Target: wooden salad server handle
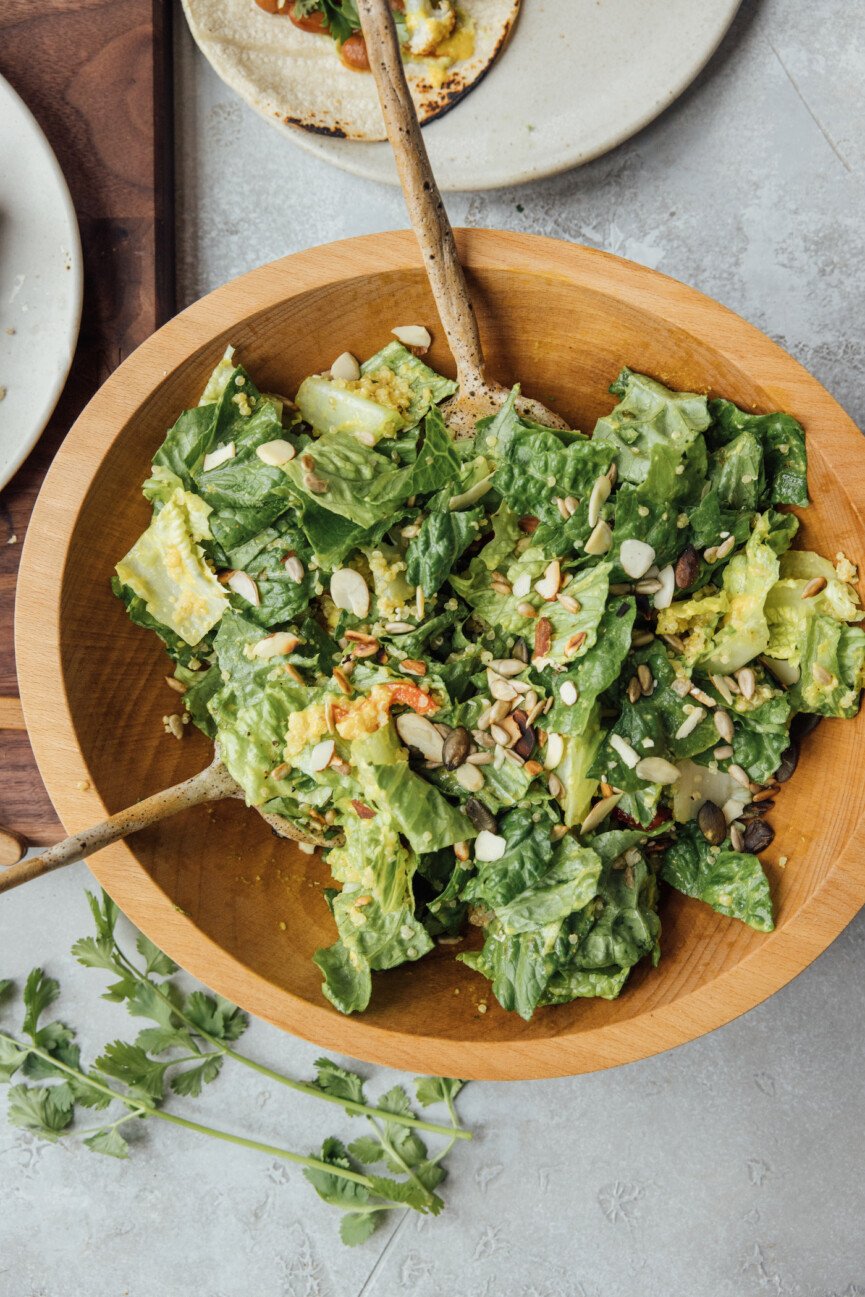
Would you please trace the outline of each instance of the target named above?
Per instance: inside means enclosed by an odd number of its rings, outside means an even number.
[[[389,0],[357,0],[357,9],[391,147],[393,151],[409,217],[420,247],[435,303],[456,364],[459,392],[441,407],[447,423],[456,436],[473,436],[477,419],[495,413],[510,392],[487,375],[478,326],[451,226],[428,156],[407,81]],[[566,429],[567,423],[541,403],[521,396],[517,403],[520,413],[549,426]]]
[[[117,813],[101,823],[71,836],[49,848],[39,856],[24,860],[0,872],[0,894],[55,870],[85,858],[118,840],[194,806],[243,796],[242,791],[217,754],[209,766],[189,779],[156,793]],[[336,844],[315,832],[303,833],[285,817],[259,812],[278,836],[319,846]]]

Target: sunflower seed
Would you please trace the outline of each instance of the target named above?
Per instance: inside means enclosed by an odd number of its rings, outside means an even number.
[[[639,648],[647,646],[653,642],[655,638],[654,632],[649,631],[637,631],[632,634],[631,643],[632,648]]]
[[[693,684],[689,690],[690,696],[694,697],[697,701],[707,708],[713,709],[717,706],[716,702],[712,697]]]
[[[720,745],[713,750],[713,757],[719,761],[727,760],[733,756],[734,752],[732,745],[727,744],[725,745]]]
[[[509,681],[490,672],[488,675],[489,690],[492,697],[498,700],[511,702],[518,697],[518,691],[513,687]]]
[[[554,773],[550,773],[548,780],[548,785],[551,795],[558,799],[564,797],[565,789],[563,783]]]
[[[514,642],[512,649],[512,653],[513,657],[523,664],[527,664],[529,660],[529,650],[526,641],[520,636]]]
[[[750,779],[746,771],[739,764],[731,764],[728,769],[727,773],[739,784],[746,788],[750,788]]]
[[[567,521],[571,515],[563,498],[557,497],[555,501],[558,510],[563,520]]]
[[[676,782],[680,777],[681,773],[677,766],[662,758],[656,757],[649,757],[640,759],[635,768],[637,777],[647,782],[667,785]]]
[[[171,676],[165,676],[164,679],[169,688],[170,688],[177,693],[182,695],[187,692],[187,686],[182,682],[176,678]]]
[[[260,606],[260,596],[256,582],[244,571],[235,571],[227,576],[225,583],[238,595],[254,606]]]
[[[819,576],[808,581],[801,594],[801,599],[809,599],[821,593],[827,587],[827,579],[823,576]]]
[[[717,709],[713,714],[714,724],[719,736],[729,744],[733,742],[734,734],[734,728],[732,719],[728,713],[722,709]]]
[[[571,657],[576,655],[582,647],[587,637],[586,631],[581,631],[571,636],[570,636],[565,645],[564,652],[566,657]]]
[[[675,694],[681,698],[685,697],[690,693],[691,683],[687,677],[679,676],[671,683],[670,688]]]
[[[470,857],[470,850],[467,842],[462,842],[454,843],[454,852],[456,859],[462,862],[468,861]]]
[[[643,663],[637,667],[637,677],[640,685],[641,691],[644,696],[649,696],[652,692],[655,686],[655,682],[650,669],[647,664]]]
[[[746,700],[750,700],[754,695],[756,688],[756,679],[754,671],[749,667],[742,667],[736,674],[736,679],[742,695]]]
[[[575,615],[581,611],[581,604],[575,599],[565,593],[560,592],[557,596],[557,600],[565,610]]]
[[[420,677],[426,675],[427,671],[426,663],[420,660],[405,658],[399,663],[399,669],[404,673]]]
[[[499,577],[491,580],[491,587],[493,591],[503,597],[509,597],[512,593],[512,587],[505,577]]]
[[[733,695],[729,689],[723,676],[715,674],[711,674],[709,678],[711,682],[727,704],[732,704],[733,700]]]
[[[731,535],[716,548],[716,557],[715,561],[720,561],[728,556],[735,546],[736,542],[735,536]]]
[[[333,677],[342,693],[347,696],[351,696],[353,689],[350,681],[344,670],[339,667],[333,667]]]
[[[486,731],[476,728],[472,730],[472,736],[475,743],[480,747],[487,750],[492,749],[495,745],[494,741]]]
[[[705,709],[701,707],[695,707],[678,728],[674,737],[678,740],[686,738],[695,730],[705,717],[706,713]]]
[[[661,582],[654,578],[638,581],[634,587],[635,593],[646,596],[654,595],[661,590]]]
[[[640,759],[639,755],[629,743],[618,734],[611,733],[609,737],[609,744],[628,768],[633,769],[638,766]]]
[[[674,652],[681,654],[685,652],[684,644],[679,636],[672,634],[662,634],[661,637]]]
[[[512,741],[507,730],[503,728],[500,724],[493,723],[490,727],[490,734],[495,742],[505,747]]]
[[[574,497],[569,495],[565,499],[564,503],[568,511],[568,515],[571,516],[575,513],[579,506],[579,500]]]
[[[482,766],[492,764],[494,757],[491,751],[483,751],[469,754],[466,758],[466,764],[471,765]]]
[[[516,658],[506,658],[502,659],[494,659],[489,664],[489,669],[501,676],[510,677],[517,675],[524,669],[526,663]]]
[[[629,682],[627,689],[627,696],[629,701],[634,705],[642,696],[642,691],[639,680],[635,675]]]
[[[527,724],[532,725],[544,709],[545,705],[545,700],[539,700],[532,706],[527,715]]]
[[[630,583],[614,583],[609,585],[609,594],[617,596],[628,595],[632,593],[632,587]]]
[[[745,839],[741,828],[738,823],[734,822],[730,826],[729,832],[731,844],[733,850],[739,852],[743,851],[745,844]]]
[[[537,611],[533,605],[527,601],[518,603],[517,610],[523,618],[534,618],[538,615]]]

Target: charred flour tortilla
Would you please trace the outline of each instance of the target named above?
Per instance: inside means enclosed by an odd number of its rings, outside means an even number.
[[[372,76],[345,68],[331,40],[299,29],[288,18],[267,13],[251,0],[183,0],[185,13],[196,42],[219,76],[264,116],[317,133],[367,141],[387,138]],[[408,60],[405,69],[422,124],[432,120],[454,106],[485,74],[505,44],[516,19],[521,0],[462,0],[460,10],[474,28],[473,54],[453,64],[441,80],[437,66],[420,61]]]

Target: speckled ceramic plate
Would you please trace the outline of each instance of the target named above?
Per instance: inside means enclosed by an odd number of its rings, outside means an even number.
[[[447,190],[480,190],[518,184],[558,173],[595,158],[639,131],[675,100],[707,63],[729,27],[742,0],[524,0],[511,40],[484,78],[454,109],[425,127],[424,135],[440,188]],[[274,121],[275,125],[306,150],[353,174],[394,185],[398,183],[389,145],[328,138]]]
[[[0,487],[4,486],[35,445],[53,411],[68,374],[78,336],[82,296],[82,255],[74,208],[60,167],[38,124],[7,81],[0,77],[0,386],[5,393],[0,403]]]

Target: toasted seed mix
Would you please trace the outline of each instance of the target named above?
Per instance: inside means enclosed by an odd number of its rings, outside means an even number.
[[[450,770],[454,770],[461,766],[468,756],[471,746],[471,738],[467,729],[462,725],[450,731],[444,742],[442,750],[442,760],[445,767]]]

